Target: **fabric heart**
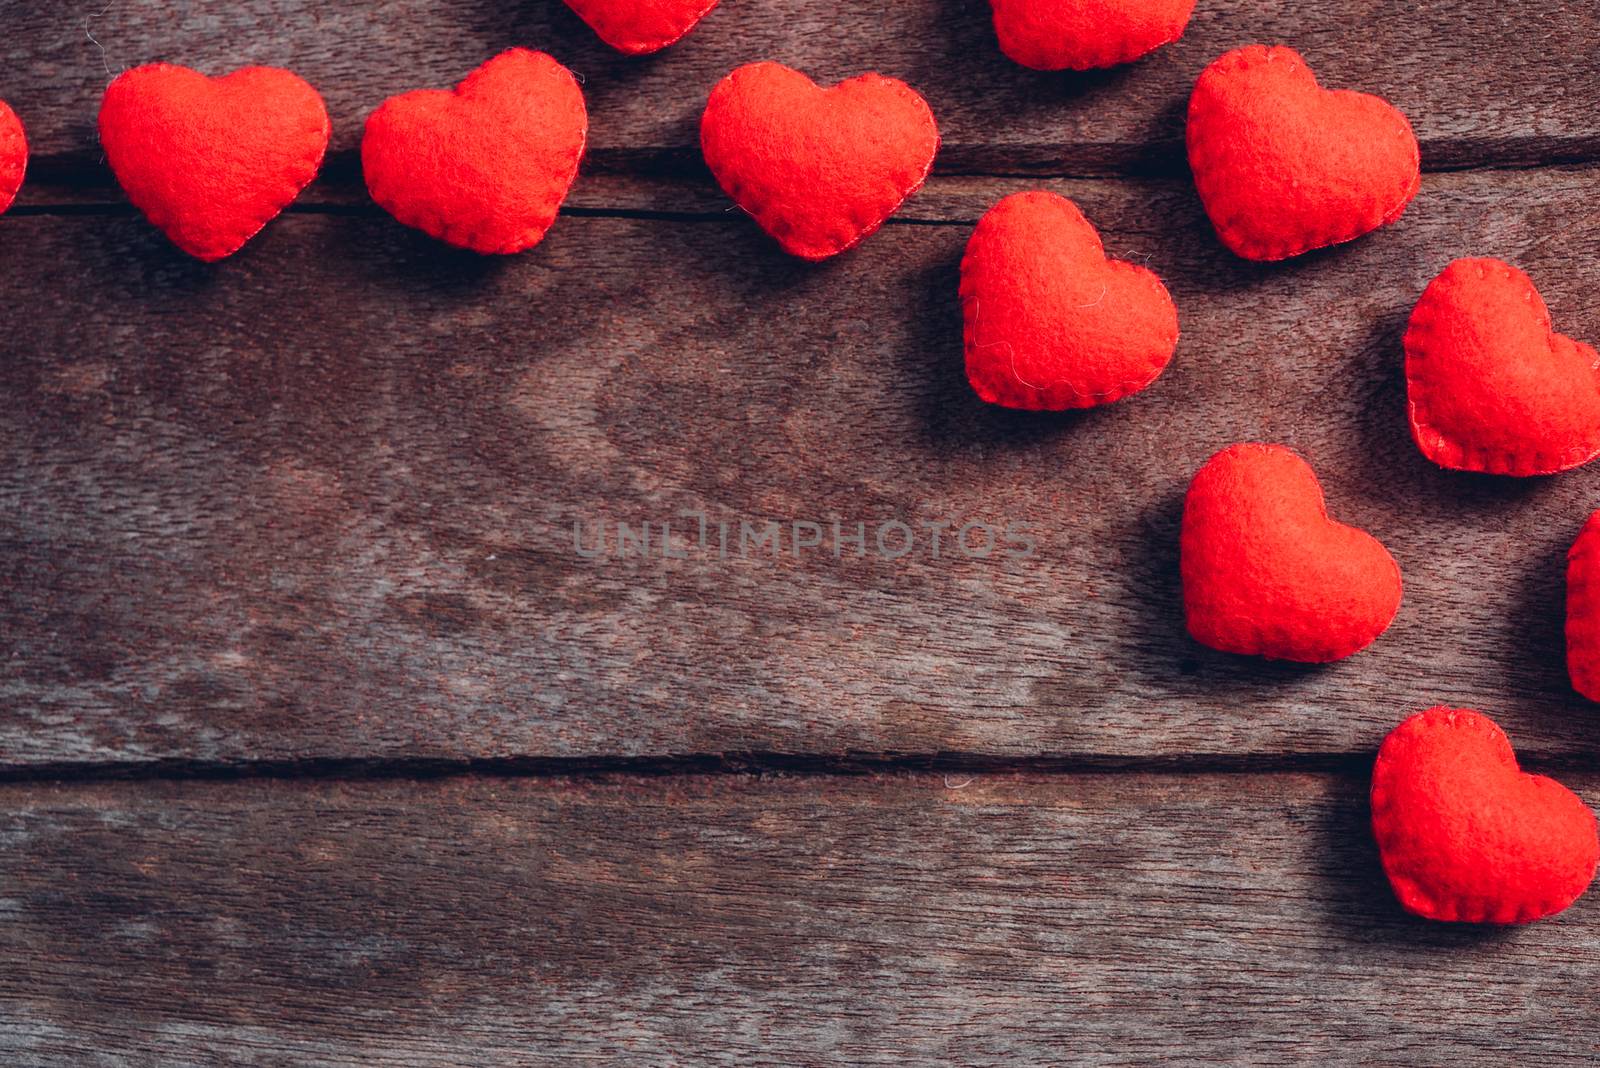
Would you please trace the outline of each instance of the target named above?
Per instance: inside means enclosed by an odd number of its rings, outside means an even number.
[[[1228,447],[1211,458],[1194,477],[1187,494],[1181,529],[1181,570],[1188,629],[1197,641],[1221,651],[1318,664],[1344,658],[1366,647],[1388,628],[1398,610],[1402,592],[1399,568],[1384,546],[1368,533],[1330,520],[1319,482],[1307,462],[1283,446],[1249,443]]]
[[[1568,553],[1566,638],[1569,676],[1575,689],[1590,700],[1600,701],[1600,510],[1590,516]]]
[[[940,144],[933,115],[922,97],[903,82],[869,73],[823,90],[803,74],[772,61],[738,67],[713,89],[702,119],[701,138],[705,160],[722,188],[791,254],[810,260],[821,260],[850,248],[875,232],[926,179]]]
[[[133,204],[179,247],[200,260],[216,261],[234,253],[288,206],[318,173],[330,138],[330,124],[322,98],[309,84],[289,71],[252,66],[215,79],[181,66],[154,64],[129,70],[114,80],[104,93],[98,127],[108,163]]]
[[[9,209],[22,185],[28,158],[28,147],[23,126],[19,118],[9,106],[0,100],[0,215]]]
[[[1404,341],[1411,435],[1426,457],[1445,468],[1519,476],[1551,474],[1577,467],[1600,455],[1600,356],[1592,347],[1552,331],[1549,311],[1526,273],[1495,259],[1464,259],[1453,262],[1429,284],[1412,314]]]
[[[583,95],[572,73],[547,54],[516,48],[500,54],[474,71],[453,90],[418,90],[389,98],[369,116],[361,146],[365,181],[374,200],[399,221],[446,242],[484,254],[514,254],[538,244],[549,230],[575,179],[586,142],[587,116]]]
[[[1178,339],[1177,311],[1165,287],[1153,272],[1127,262],[1107,259],[1099,234],[1070,200],[1046,191],[1018,193],[1001,200],[980,221],[968,243],[961,269],[961,297],[965,321],[966,370],[971,386],[983,400],[1012,408],[1058,410],[1110,403],[1147,387],[1169,363]]]
[[[676,43],[698,24],[717,4],[720,0],[565,0],[568,6],[584,20],[606,44],[623,53],[634,55],[653,53]]]
[[[1003,54],[1021,65],[1038,70],[1087,70],[1125,64],[1180,38],[1187,27],[1196,0],[991,0],[994,24]]]
[[[1421,187],[1419,145],[1405,116],[1382,99],[1350,90],[1324,91],[1300,55],[1290,48],[1254,45],[1229,52],[1211,64],[1199,77],[1188,107],[1187,150],[1199,196],[1222,242],[1239,256],[1253,260],[1277,260],[1353,239],[1397,219]]]
[[[1592,880],[1600,854],[1594,815],[1575,794],[1550,778],[1521,772],[1507,737],[1493,721],[1476,711],[1438,707],[1409,718],[1386,737],[1377,756],[1371,788],[1372,823],[1384,870],[1404,908],[1427,919],[1508,924],[1528,922],[1562,911],[1580,896]]]

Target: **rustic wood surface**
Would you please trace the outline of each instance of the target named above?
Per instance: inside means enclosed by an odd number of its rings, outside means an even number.
[[[0,1056],[5,1065],[916,1064],[1594,1064],[1600,951],[1592,897],[1553,921],[1511,931],[1427,925],[1400,912],[1378,871],[1364,796],[1373,749],[1405,712],[1444,700],[1490,711],[1533,763],[1600,801],[1596,710],[1570,691],[1561,660],[1562,553],[1600,497],[1600,469],[1517,482],[1440,473],[1420,458],[1405,430],[1399,334],[1424,283],[1456,255],[1501,255],[1530,270],[1566,333],[1600,340],[1599,8],[1583,2],[1202,0],[1184,41],[1126,69],[1087,76],[1026,73],[998,56],[983,0],[726,0],[684,44],[646,61],[612,56],[558,0],[87,2],[6,10],[0,93],[24,117],[35,152],[29,185],[0,227],[0,297],[9,310],[0,384]],[[1182,109],[1195,74],[1221,50],[1259,39],[1299,47],[1328,84],[1379,90],[1411,115],[1429,174],[1402,223],[1352,245],[1269,268],[1233,260],[1209,233],[1182,163]],[[1212,450],[1246,437],[1288,442],[1312,459],[1338,517],[1373,530],[1401,560],[1407,596],[1394,629],[1367,653],[1325,669],[1267,665],[1198,648],[1182,631],[1175,540],[1183,487]],[[1114,252],[1160,271],[1180,304],[1183,338],[1172,369],[1147,393],[1096,413],[1039,417],[985,409],[963,384],[956,273],[969,226],[1001,195],[1042,185],[1078,200]],[[510,261],[458,255],[397,227],[363,197],[354,152],[365,113],[391,92],[444,84],[512,43],[547,49],[584,76],[594,150],[546,244]],[[924,91],[945,135],[935,178],[880,235],[821,268],[785,260],[709,182],[693,146],[708,88],[737,63],[771,56],[830,80],[876,67]],[[207,268],[176,253],[121,201],[92,134],[98,94],[117,70],[158,58],[216,71],[251,62],[291,65],[326,94],[336,131],[325,176],[240,256]],[[906,558],[808,552],[727,561],[692,544],[684,511],[720,522],[1024,522],[1037,541],[1030,558],[931,556],[925,529]],[[673,521],[675,559],[577,554],[572,527]]]
[[[680,778],[639,781],[246,782],[0,789],[0,841],[13,861],[0,871],[0,950],[27,967],[0,969],[0,1051],[9,1063],[210,1065],[713,1064],[1147,1065],[1169,1056],[1184,1064],[1593,1064],[1596,1054],[1595,897],[1555,920],[1514,930],[1431,925],[1404,915],[1388,894],[1366,831],[1365,780],[1304,774],[1237,776],[1116,774],[1042,777]],[[1600,778],[1575,780],[1594,795]]]

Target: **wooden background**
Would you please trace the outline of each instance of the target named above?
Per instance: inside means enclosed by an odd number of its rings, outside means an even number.
[[[1441,701],[1481,708],[1503,723],[1527,761],[1600,801],[1600,720],[1567,686],[1561,651],[1564,550],[1600,497],[1600,468],[1521,482],[1441,473],[1418,455],[1406,431],[1399,335],[1421,287],[1454,256],[1495,254],[1530,271],[1566,333],[1600,339],[1600,9],[1579,0],[1202,0],[1186,38],[1131,68],[1089,75],[1027,73],[997,54],[983,0],[727,0],[681,46],[644,61],[613,56],[557,0],[98,1],[10,4],[0,45],[0,94],[24,117],[35,152],[28,186],[0,227],[0,884],[0,1060],[21,1065],[879,1064],[1220,1063],[1592,1064],[1600,1054],[1600,907],[1587,898],[1559,919],[1513,931],[1426,925],[1393,904],[1366,829],[1365,787],[1375,745],[1407,713]],[[1351,245],[1268,268],[1232,259],[1211,236],[1182,161],[1182,110],[1195,75],[1222,50],[1255,40],[1297,46],[1328,84],[1380,91],[1408,113],[1423,144],[1424,189],[1400,224]],[[1182,489],[1210,452],[1241,438],[1291,443],[1318,468],[1336,515],[1374,531],[1402,563],[1407,595],[1395,628],[1366,654],[1320,669],[1216,655],[1185,638],[1175,548]],[[1042,418],[984,408],[963,383],[956,267],[972,222],[1002,194],[1041,186],[1075,198],[1118,256],[1146,262],[1169,282],[1184,331],[1172,368],[1146,393],[1099,412]],[[538,250],[494,262],[452,252],[394,224],[364,200],[355,153],[363,116],[391,92],[446,83],[513,43],[547,49],[583,76],[594,146],[562,219]],[[694,126],[709,87],[734,65],[774,57],[826,81],[876,68],[924,91],[946,137],[933,180],[861,249],[818,268],[787,259],[720,195],[698,161]],[[153,59],[219,72],[248,62],[291,66],[325,93],[336,128],[326,175],[244,252],[215,267],[188,261],[126,206],[101,161],[92,119],[110,75]],[[740,521],[1030,523],[1039,545],[1032,559],[855,555],[723,560],[684,543],[681,512]],[[680,560],[578,556],[571,528],[601,522],[678,522]]]

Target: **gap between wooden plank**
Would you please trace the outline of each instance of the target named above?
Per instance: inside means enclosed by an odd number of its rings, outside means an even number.
[[[1254,777],[1288,774],[1314,774],[1363,779],[1369,775],[1375,752],[1250,754],[1202,753],[1133,758],[1090,753],[1001,758],[965,753],[891,754],[790,754],[770,752],[727,752],[652,757],[453,759],[410,758],[389,760],[354,758],[229,762],[174,760],[0,766],[0,784],[126,782],[361,781],[426,781],[468,778],[597,781],[686,777],[768,777],[822,779],[888,775],[1007,776],[1067,777],[1086,775],[1192,775]],[[1554,774],[1600,774],[1600,755],[1534,754],[1520,761],[1525,770]]]
[[[975,754],[788,754],[768,752],[690,754],[658,757],[451,759],[410,758],[391,760],[341,758],[283,761],[218,762],[178,760],[0,766],[0,783],[291,780],[346,780],[355,781],[428,780],[467,777],[554,779],[664,778],[679,776],[780,776],[818,778],[907,773],[1068,775],[1084,773],[1245,774],[1312,772],[1346,775],[1364,774],[1373,754],[1341,753],[1290,753],[1271,755],[1197,754],[1134,760],[1093,754],[1067,754],[1018,758],[996,758]]]
[[[626,171],[585,166],[560,213],[580,217],[659,218],[675,221],[717,221],[736,209],[702,165],[671,170]],[[28,178],[9,214],[16,216],[131,214],[135,211],[103,168],[90,174],[34,160]],[[1167,182],[1188,186],[1193,182],[1186,165],[1117,173],[1075,172],[1063,170],[985,170],[937,169],[922,190],[911,198],[890,222],[968,222],[964,219],[931,219],[918,215],[919,200],[940,189],[975,190],[987,183],[1003,183],[1000,195],[1042,182],[1159,184]],[[306,214],[382,215],[382,210],[368,197],[354,161],[337,160],[285,211]],[[1529,171],[1580,171],[1600,166],[1600,149],[1534,160],[1424,166],[1424,176]],[[682,202],[683,208],[660,208],[666,202]]]
[[[1078,159],[1077,146],[1066,144],[1005,147],[1028,154],[1054,154],[1060,158],[1033,164],[1024,159],[1000,166],[980,160],[974,154],[947,151],[935,163],[931,177],[1013,177],[1106,179],[1188,177],[1189,165],[1181,144],[1129,166],[1107,167]],[[1432,146],[1422,154],[1422,173],[1539,168],[1600,162],[1600,138],[1582,136],[1565,138],[1529,138]],[[711,179],[697,148],[662,147],[623,151],[591,151],[583,157],[581,178],[599,176],[640,180]],[[114,180],[102,156],[73,153],[31,156],[28,165],[28,181],[47,186],[88,189],[112,187]],[[317,181],[360,187],[362,180],[358,153],[346,150],[329,153]]]

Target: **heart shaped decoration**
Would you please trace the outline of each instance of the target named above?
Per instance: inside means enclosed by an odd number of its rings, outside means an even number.
[[[1177,311],[1165,287],[1151,271],[1127,262],[1107,259],[1099,234],[1070,200],[1047,191],[1017,193],[998,202],[980,221],[968,243],[961,268],[961,297],[965,321],[966,371],[972,387],[983,400],[1011,408],[1057,410],[1110,403],[1149,386],[1170,361],[1178,339]]]
[[[1562,911],[1581,895],[1592,880],[1600,854],[1594,815],[1575,794],[1550,778],[1521,772],[1507,737],[1493,721],[1476,711],[1438,707],[1409,718],[1386,737],[1376,759],[1371,788],[1372,824],[1384,869],[1395,893],[1406,910],[1428,919],[1506,924],[1528,922]]]
[[[701,139],[705,160],[722,188],[791,254],[810,260],[821,260],[850,248],[875,232],[926,179],[939,146],[939,131],[924,99],[903,82],[869,73],[823,90],[803,74],[771,61],[739,67],[714,87],[702,118]]]
[[[1429,284],[1413,312],[1404,340],[1411,434],[1425,456],[1444,468],[1519,476],[1551,474],[1577,467],[1600,455],[1600,356],[1592,347],[1552,331],[1549,311],[1526,273],[1495,259],[1464,259],[1453,262]]]
[[[1187,110],[1187,149],[1199,196],[1222,242],[1236,254],[1249,260],[1279,260],[1358,237],[1397,219],[1421,187],[1419,145],[1405,116],[1379,97],[1350,90],[1323,90],[1305,61],[1291,48],[1254,45],[1229,52],[1211,64],[1198,79]]]
[[[1187,27],[1196,0],[991,0],[994,24],[1003,54],[1021,65],[1038,70],[1086,70],[1126,64],[1180,38]]]
[[[234,253],[288,206],[318,173],[330,138],[330,124],[322,98],[309,84],[289,71],[263,67],[245,68],[215,79],[181,66],[155,64],[128,70],[113,81],[104,94],[99,115],[99,132],[108,163],[133,204],[178,247],[201,260],[216,261]]]
[[[28,147],[23,125],[13,110],[0,100],[0,215],[9,209],[22,185],[28,158]]]
[[[488,60],[452,90],[419,90],[390,97],[368,117],[361,147],[363,171],[371,197],[397,220],[445,242],[485,254],[513,254],[537,245],[549,230],[576,177],[587,137],[587,114],[582,93],[572,73],[547,54],[516,48]]]
[[[676,43],[694,28],[717,4],[720,0],[565,0],[568,6],[586,22],[606,44],[621,52],[632,55],[653,53]]]
[[[1590,517],[1570,549],[1568,556],[1566,634],[1568,669],[1572,684],[1579,693],[1593,701],[1600,701],[1600,510]]]
[[[1398,610],[1402,591],[1400,569],[1383,545],[1366,532],[1330,520],[1320,485],[1310,466],[1293,451],[1278,445],[1247,443],[1228,447],[1211,458],[1194,477],[1187,494],[1181,528],[1181,570],[1188,629],[1196,641],[1225,652],[1312,663],[1340,660],[1366,647],[1388,628]]]

